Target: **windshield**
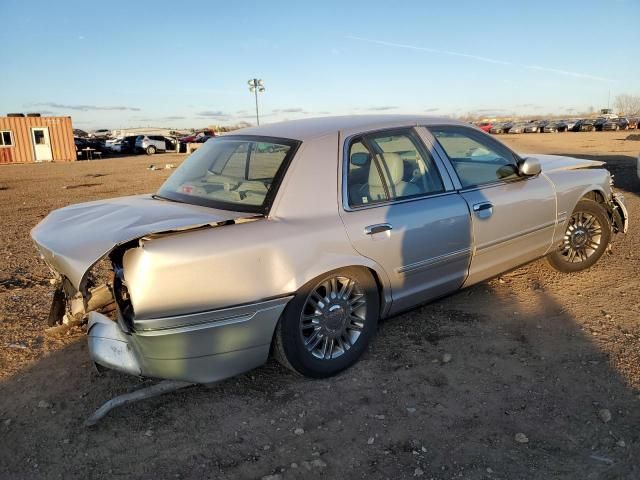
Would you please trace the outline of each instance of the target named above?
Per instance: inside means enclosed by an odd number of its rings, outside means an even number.
[[[157,195],[172,200],[223,209],[266,213],[285,169],[300,143],[292,140],[262,137],[228,136],[213,138],[206,142],[188,158],[182,164],[160,188]]]

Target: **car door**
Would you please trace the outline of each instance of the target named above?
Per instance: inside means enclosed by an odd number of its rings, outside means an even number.
[[[453,185],[441,162],[435,159],[414,128],[408,128],[354,136],[345,141],[343,159],[342,198],[341,217],[352,245],[361,254],[377,262],[384,270],[390,280],[392,303],[389,313],[395,313],[458,289],[465,279],[471,255],[471,230],[469,210],[464,199],[454,191]]]
[[[555,191],[551,182],[543,175],[529,177],[519,176],[517,163],[520,158],[505,146],[486,135],[470,127],[445,125],[427,127],[437,142],[436,149],[448,163],[455,181],[459,182],[460,194],[467,203],[472,214],[474,249],[468,276],[465,286],[484,280],[544,255],[551,246],[557,220]]]

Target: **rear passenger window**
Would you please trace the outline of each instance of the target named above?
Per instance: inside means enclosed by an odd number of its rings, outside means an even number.
[[[463,187],[472,187],[503,180],[510,180],[518,178],[518,170],[514,155],[506,148],[482,134],[469,128],[444,126],[442,127],[429,127],[430,131],[436,138],[448,157],[458,176]]]
[[[411,130],[395,131],[397,132],[373,134],[354,140],[350,147],[348,177],[349,202],[350,206],[360,206],[371,203],[408,198],[428,194],[438,193],[444,191],[443,183],[431,157]]]

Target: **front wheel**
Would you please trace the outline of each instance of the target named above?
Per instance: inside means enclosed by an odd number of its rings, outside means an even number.
[[[146,154],[148,155],[152,155],[156,153],[156,147],[152,145],[146,148]]]
[[[325,378],[336,374],[354,364],[366,349],[371,338],[375,335],[379,313],[379,302],[376,282],[367,270],[358,268],[346,268],[331,272],[308,283],[300,290],[287,306],[277,327],[274,340],[274,353],[279,362],[285,366],[303,375],[314,378]]]
[[[569,220],[562,244],[560,248],[547,256],[548,263],[555,269],[564,273],[572,273],[587,269],[597,262],[600,257],[604,254],[611,239],[612,230],[608,215],[603,206],[593,200],[583,199],[577,205]]]

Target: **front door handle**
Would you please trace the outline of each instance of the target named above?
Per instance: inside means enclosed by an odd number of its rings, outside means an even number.
[[[364,232],[365,230],[365,234],[369,235],[373,235],[379,233],[392,230],[392,225],[388,223],[383,223],[379,224],[376,224],[365,227]]]
[[[483,202],[473,205],[473,210],[477,217],[481,219],[487,219],[492,215],[493,211],[493,204],[489,202]]]

